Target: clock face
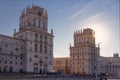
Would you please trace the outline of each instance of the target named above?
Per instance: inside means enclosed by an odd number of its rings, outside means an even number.
[[[39,14],[37,15],[42,16],[42,13],[40,12],[37,13]]]

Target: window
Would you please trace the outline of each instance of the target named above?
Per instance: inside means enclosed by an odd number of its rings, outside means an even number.
[[[7,61],[5,59],[5,64],[7,64]]]
[[[34,66],[37,67],[39,65],[36,63],[34,63]]]
[[[0,73],[1,71],[1,66],[0,68]]]
[[[20,65],[22,65],[22,62],[20,62]]]
[[[16,60],[18,57],[19,56],[15,56]]]
[[[35,25],[36,19],[34,17],[33,21],[33,23],[34,21],[33,26],[37,26]]]
[[[42,53],[42,47],[44,46],[40,45],[40,53]]]
[[[45,44],[44,48],[44,52],[47,53],[47,46]]]
[[[0,51],[1,53],[2,49],[0,46]]]
[[[42,16],[42,14],[39,10],[38,15],[41,16]]]
[[[30,22],[28,20],[28,27],[30,27]]]
[[[52,64],[52,61],[50,59],[49,64]]]
[[[13,55],[13,51],[11,51],[10,56],[11,59]]]
[[[41,27],[41,23],[39,19],[39,29]]]
[[[44,19],[43,24],[43,30],[46,30],[47,24],[47,23]]]
[[[32,51],[32,47],[30,47],[30,51]]]
[[[31,57],[29,61],[31,62],[32,61]]]
[[[16,60],[15,64],[17,65],[18,64]]]
[[[14,49],[17,51],[19,51],[19,48]]]
[[[38,41],[38,34],[35,34],[35,41],[39,42]]]
[[[5,44],[5,47],[8,47],[8,44]]]
[[[12,64],[12,61],[10,61],[10,64]]]
[[[39,27],[39,21],[40,20],[36,19],[36,27],[40,28]]]
[[[42,64],[42,60],[40,59],[39,63]]]
[[[35,45],[35,52],[38,52],[38,46],[36,42]]]
[[[23,50],[23,47],[21,45],[21,50]]]
[[[43,42],[43,35],[40,35],[40,42]]]
[[[23,55],[21,53],[20,57],[21,61],[23,59]]]
[[[44,43],[47,43],[47,36],[45,36],[44,39]]]
[[[36,55],[33,56],[36,58],[38,58],[38,56]]]

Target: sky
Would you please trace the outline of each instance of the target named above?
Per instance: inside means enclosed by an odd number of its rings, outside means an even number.
[[[54,32],[54,57],[69,57],[69,44],[71,43],[73,47],[73,35],[74,31],[83,29],[87,28],[91,28],[95,31],[96,37],[96,44],[102,43],[100,45],[100,55],[103,56],[110,57],[108,56],[113,56],[113,53],[119,53],[120,56],[120,25],[119,21],[120,15],[119,10],[120,5],[120,1],[118,0],[0,0],[0,34],[2,34],[12,36],[14,29],[17,29],[18,31],[19,25],[19,18],[23,9],[24,9],[28,6],[35,5],[42,7],[48,12],[48,23],[49,33],[52,28]]]

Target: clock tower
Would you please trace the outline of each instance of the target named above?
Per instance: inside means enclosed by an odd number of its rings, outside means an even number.
[[[33,5],[31,7],[29,6],[24,10],[23,10],[21,15],[20,18],[19,31],[14,33],[14,37],[21,38],[19,39],[24,39],[25,52],[24,53],[24,71],[27,72],[44,73],[47,71],[51,70],[52,69],[53,59],[53,33],[52,29],[50,34],[48,31],[48,18],[47,11],[40,7]]]

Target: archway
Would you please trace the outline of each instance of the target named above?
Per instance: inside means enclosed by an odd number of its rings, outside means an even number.
[[[36,73],[38,73],[38,64],[36,63],[34,63],[34,67],[33,71]]]

